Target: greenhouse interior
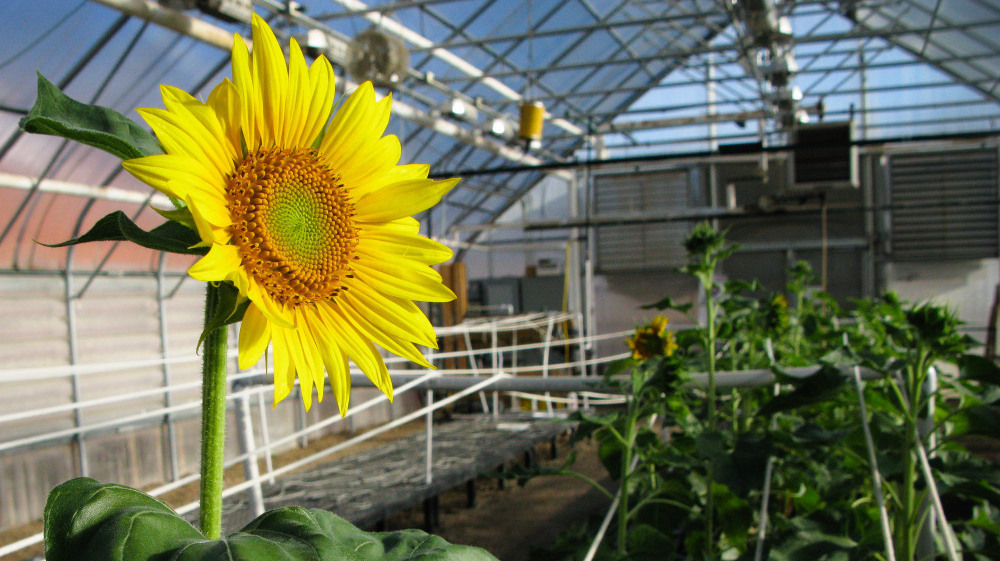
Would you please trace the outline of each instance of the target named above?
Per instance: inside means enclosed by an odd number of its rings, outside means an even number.
[[[618,560],[996,560],[1000,558],[1000,371],[996,354],[1000,286],[1000,1],[988,0],[42,0],[0,3],[0,455],[0,561],[328,560],[441,561]]]

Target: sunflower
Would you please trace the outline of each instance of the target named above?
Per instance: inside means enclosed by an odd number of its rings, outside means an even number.
[[[333,117],[334,77],[330,63],[322,56],[308,66],[295,39],[290,42],[288,63],[270,27],[256,15],[252,22],[253,54],[237,33],[232,52],[232,77],[216,86],[204,104],[180,89],[162,86],[164,109],[139,109],[166,153],[126,161],[123,165],[135,177],[185,205],[208,253],[188,269],[191,277],[208,282],[231,282],[249,302],[239,332],[239,366],[245,369],[257,363],[270,343],[273,349],[275,403],[288,396],[298,379],[306,410],[310,409],[314,386],[321,401],[327,372],[342,415],[347,410],[350,394],[350,359],[392,400],[392,382],[377,346],[426,367],[431,367],[414,344],[436,348],[434,329],[413,301],[444,302],[455,298],[430,266],[451,259],[451,250],[418,234],[419,222],[410,216],[434,205],[459,179],[429,180],[427,165],[397,165],[402,151],[396,136],[383,136],[390,114],[391,95],[377,102],[372,84],[365,82],[345,100]]]
[[[678,347],[673,334],[667,331],[668,317],[658,315],[648,324],[637,328],[634,334],[626,339],[629,348],[632,352],[632,358],[638,360],[647,360],[657,356],[672,356]]]

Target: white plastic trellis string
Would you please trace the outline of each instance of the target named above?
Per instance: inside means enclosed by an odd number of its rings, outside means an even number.
[[[860,412],[870,464],[873,481],[873,488],[878,509],[885,548],[887,561],[896,561],[888,515],[885,504],[881,480],[881,475],[878,468],[873,439],[868,421],[867,409],[863,393],[864,390],[859,367],[855,365],[852,370],[859,401]]]
[[[769,520],[769,516],[768,512],[773,470],[775,459],[772,453],[768,458],[765,469],[764,484],[759,514],[760,521],[754,558],[755,561],[762,561],[763,557],[763,548],[766,536]],[[772,341],[769,337],[766,341],[766,348],[767,354],[772,365],[775,363]],[[772,432],[776,430],[777,426],[777,418],[775,414],[772,414],[769,427]],[[775,383],[773,387],[773,392],[776,397],[780,394],[780,384]]]

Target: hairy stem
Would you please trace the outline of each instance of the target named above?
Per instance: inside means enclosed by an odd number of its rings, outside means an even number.
[[[221,538],[221,522],[226,412],[226,377],[227,331],[225,326],[210,330],[206,335],[203,346],[202,417],[200,508],[200,528],[206,538],[213,540]],[[219,288],[213,284],[207,283],[205,319],[207,327],[220,301]]]

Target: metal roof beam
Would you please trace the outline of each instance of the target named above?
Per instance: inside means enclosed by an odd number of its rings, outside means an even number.
[[[164,7],[151,0],[93,0],[128,14],[162,26],[224,50],[231,50],[234,34],[220,27],[182,12]],[[540,162],[540,159],[508,146],[489,140],[482,134],[460,127],[455,123],[432,116],[398,100],[393,100],[392,111],[401,118],[417,123],[434,131],[512,161],[528,163]],[[349,86],[357,86],[351,81],[341,77],[342,82]]]
[[[493,77],[503,77],[528,73],[546,71],[578,70],[611,65],[633,64],[666,58],[683,58],[699,54],[730,52],[739,49],[739,45],[731,43],[721,45],[709,44],[687,48],[665,51],[652,55],[627,59],[606,60],[569,64],[554,68],[533,68],[491,73]],[[919,32],[912,30],[888,30],[884,31],[866,30],[853,30],[841,33],[821,34],[808,37],[797,37],[794,41],[795,45],[869,38],[878,38],[905,35],[912,35]],[[1000,25],[1000,19],[939,27],[939,30],[961,31],[983,27]],[[473,81],[473,78],[452,78],[439,80],[445,84]]]
[[[38,180],[39,178],[0,172],[0,188],[5,188],[26,191],[31,191],[33,187],[37,185],[37,192],[60,194],[117,202],[143,204],[149,199],[149,193],[107,186],[102,186],[47,179]],[[172,208],[172,204],[167,197],[158,194],[150,201],[164,208]]]
[[[393,34],[416,46],[430,49],[430,54],[463,73],[475,79],[484,86],[491,89],[507,99],[517,101],[523,100],[523,96],[505,84],[471,64],[461,57],[446,49],[436,46],[433,41],[393,20],[384,18],[375,13],[367,12],[362,16],[373,23],[379,25],[382,30]],[[367,5],[359,0],[332,0],[337,3],[352,11],[362,11],[368,9]],[[583,132],[579,128],[563,119],[551,118],[550,123],[569,132]]]

